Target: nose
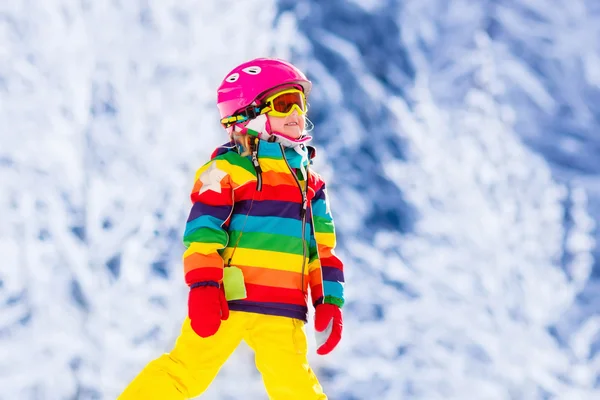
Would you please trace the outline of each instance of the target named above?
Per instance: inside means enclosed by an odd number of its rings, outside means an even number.
[[[291,122],[298,122],[298,121],[300,117],[296,109],[294,109],[291,114],[288,115],[287,120]]]

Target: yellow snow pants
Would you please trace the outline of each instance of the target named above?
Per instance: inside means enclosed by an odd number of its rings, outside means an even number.
[[[222,322],[221,327],[214,336],[203,338],[199,336],[192,330],[189,318],[184,321],[181,333],[172,351],[150,362],[130,384],[117,400],[180,400],[194,398],[204,392],[216,376],[219,370],[241,341],[245,340],[254,351],[256,366],[262,376],[269,398],[273,400],[323,400],[327,399],[317,378],[309,366],[307,358],[307,340],[303,322],[297,319],[236,311],[231,311],[229,319]]]

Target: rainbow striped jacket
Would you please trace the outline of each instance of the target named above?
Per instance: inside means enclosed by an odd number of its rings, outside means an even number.
[[[334,224],[328,201],[325,182],[318,174],[309,169],[306,181],[300,172],[312,162],[314,148],[304,148],[305,155],[277,144],[261,140],[258,144],[258,162],[261,173],[257,173],[250,156],[241,156],[233,144],[217,148],[209,161],[197,171],[191,197],[193,205],[187,221],[183,240],[186,247],[183,260],[186,283],[190,285],[206,281],[223,282],[223,269],[230,265],[238,267],[243,271],[247,298],[228,302],[231,310],[269,314],[307,320],[309,289],[313,306],[328,302],[342,307],[344,302],[344,283],[343,264],[334,252],[336,241]]]

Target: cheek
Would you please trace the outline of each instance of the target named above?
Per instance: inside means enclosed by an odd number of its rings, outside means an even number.
[[[273,117],[269,116],[269,122],[272,130],[277,131],[281,131],[284,127],[284,125],[285,119],[277,117]]]

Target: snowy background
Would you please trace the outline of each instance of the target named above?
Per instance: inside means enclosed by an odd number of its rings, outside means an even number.
[[[600,399],[600,244],[600,73],[600,2],[593,0],[13,0],[0,3],[0,400],[114,399],[147,362],[172,347],[186,311],[187,291],[183,281],[181,239],[194,172],[224,139],[215,105],[215,90],[225,73],[238,63],[264,54],[288,58],[304,69],[315,84],[310,111],[318,153],[317,167],[328,180],[348,279],[344,342],[329,357],[316,356],[310,324],[310,360],[332,400],[382,399],[457,400],[553,399],[582,400]],[[267,399],[248,347],[240,346],[202,399]]]

